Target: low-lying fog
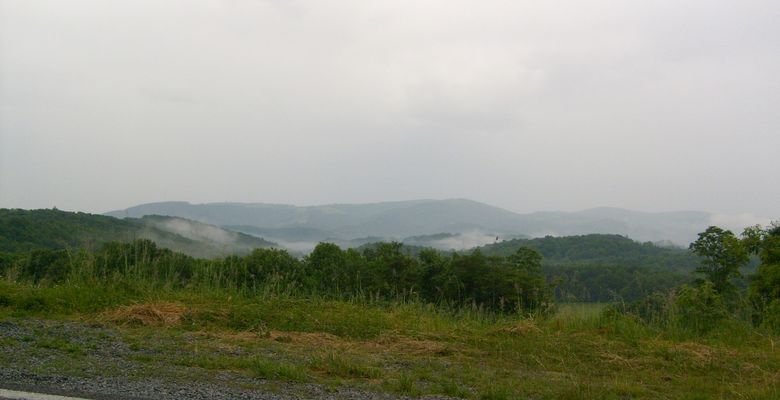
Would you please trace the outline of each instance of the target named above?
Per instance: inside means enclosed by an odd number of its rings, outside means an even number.
[[[476,231],[468,232],[453,234],[431,235],[432,236],[446,236],[442,238],[433,238],[429,239],[425,237],[403,238],[384,238],[373,240],[358,239],[346,240],[342,240],[324,239],[320,241],[294,241],[276,238],[268,236],[263,236],[263,239],[276,243],[281,247],[291,252],[306,254],[312,251],[319,242],[326,242],[336,244],[343,248],[356,248],[368,243],[379,241],[391,242],[392,241],[401,242],[408,245],[429,247],[440,250],[465,250],[517,237],[511,236],[506,237],[494,234]]]

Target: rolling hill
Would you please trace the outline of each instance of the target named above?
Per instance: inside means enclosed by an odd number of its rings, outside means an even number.
[[[539,251],[546,265],[560,264],[573,265],[618,265],[675,270],[689,272],[699,265],[700,259],[688,250],[683,248],[658,246],[649,242],[641,243],[620,235],[608,234],[590,234],[562,237],[548,237],[528,239],[514,239],[484,246],[479,249],[486,255],[505,256],[511,255],[521,247],[529,247]]]
[[[136,239],[149,239],[164,247],[196,257],[210,258],[230,254],[245,254],[258,247],[272,247],[276,244],[254,236],[231,231],[215,226],[179,218],[163,216],[146,216],[142,218],[119,219],[102,215],[46,209],[34,210],[8,209],[0,209],[0,252],[27,251],[40,248],[56,249],[61,248],[81,248],[94,249],[102,243],[113,241],[130,241]]]

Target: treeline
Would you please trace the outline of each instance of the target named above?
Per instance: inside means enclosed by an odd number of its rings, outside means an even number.
[[[568,302],[634,302],[656,292],[666,292],[683,284],[691,282],[694,278],[688,273],[665,269],[610,264],[606,265],[598,264],[543,264],[542,270],[547,279],[553,285],[555,298],[559,301]]]
[[[0,272],[8,279],[44,284],[55,284],[66,281],[79,281],[98,284],[120,280],[130,280],[159,288],[186,289],[213,289],[228,290],[249,296],[265,290],[303,296],[322,296],[336,298],[364,298],[390,301],[403,299],[505,312],[538,312],[550,309],[552,302],[551,289],[541,272],[541,255],[533,249],[521,248],[507,257],[489,256],[477,251],[467,254],[445,254],[428,248],[415,255],[407,254],[400,243],[381,243],[361,251],[350,249],[344,250],[333,244],[320,243],[308,257],[299,259],[280,249],[257,249],[247,256],[231,256],[214,260],[197,259],[159,247],[152,241],[138,240],[130,243],[113,242],[105,244],[95,251],[77,251],[40,249],[25,253],[0,255]]]
[[[619,304],[616,311],[636,316],[646,322],[669,326],[683,326],[691,328],[698,332],[705,332],[728,321],[740,321],[780,332],[780,223],[776,222],[766,228],[755,226],[746,228],[740,236],[715,226],[710,227],[699,235],[698,239],[689,246],[691,250],[703,260],[696,269],[696,279],[689,284],[685,284],[665,292],[656,292],[629,305]],[[745,277],[742,272],[750,263],[752,258],[758,258],[759,264],[754,274]],[[740,284],[746,278],[748,283],[747,288]]]

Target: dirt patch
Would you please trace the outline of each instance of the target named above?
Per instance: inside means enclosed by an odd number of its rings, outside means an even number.
[[[178,325],[187,311],[187,308],[180,304],[165,302],[153,303],[139,304],[121,307],[115,310],[109,311],[103,314],[104,318],[111,322],[126,325],[159,326],[169,326]]]

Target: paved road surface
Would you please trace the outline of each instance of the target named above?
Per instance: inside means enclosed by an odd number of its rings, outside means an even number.
[[[3,389],[0,389],[0,400],[87,400],[83,398],[63,396],[48,394],[19,391]]]

